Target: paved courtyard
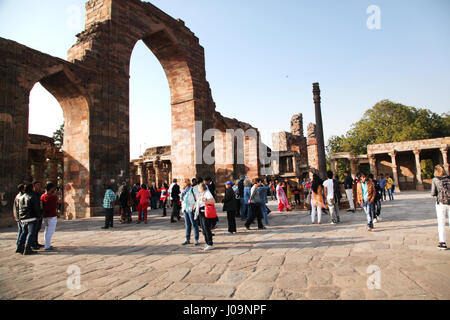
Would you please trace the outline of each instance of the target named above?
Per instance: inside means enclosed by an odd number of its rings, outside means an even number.
[[[199,246],[180,246],[184,239],[184,221],[171,225],[168,218],[160,217],[160,211],[151,212],[148,224],[121,225],[116,218],[114,230],[100,230],[104,220],[100,217],[89,220],[59,221],[53,243],[58,252],[45,252],[30,257],[14,254],[16,229],[0,229],[0,299],[450,299],[450,251],[437,250],[437,229],[433,201],[428,193],[407,192],[396,195],[396,201],[383,203],[382,222],[376,224],[374,232],[365,231],[365,215],[360,211],[353,213],[341,212],[342,225],[329,225],[329,215],[324,216],[323,225],[311,225],[309,213],[302,211],[282,214],[275,212],[275,203],[271,201],[270,225],[267,230],[246,230],[238,218],[238,235],[226,236],[226,218],[221,212],[219,227],[215,232],[216,250],[204,253]],[[78,289],[75,272],[80,272]],[[45,241],[41,232],[39,242]]]

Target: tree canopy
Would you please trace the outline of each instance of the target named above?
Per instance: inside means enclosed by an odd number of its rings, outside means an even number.
[[[64,122],[63,122],[60,127],[60,128],[56,130],[53,134],[53,137],[56,148],[57,148],[60,152],[62,147],[64,139]]]
[[[428,109],[424,109],[407,106],[387,100],[382,100],[370,109],[365,112],[361,120],[353,124],[350,130],[344,135],[331,137],[328,141],[327,148],[328,155],[339,152],[351,152],[357,154],[367,154],[367,145],[374,144],[426,139],[436,138],[450,136],[450,113],[445,113],[440,115],[433,112]]]

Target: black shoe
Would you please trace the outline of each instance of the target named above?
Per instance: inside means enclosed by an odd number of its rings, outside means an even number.
[[[24,253],[24,249],[23,248],[21,249],[17,248],[19,249],[16,249],[15,253],[23,254]]]
[[[169,221],[172,223],[176,223],[178,221],[173,220]]]
[[[31,246],[31,249],[38,251],[41,247],[35,246]]]
[[[103,230],[109,229],[109,227],[101,227],[101,229],[105,229]]]
[[[438,248],[441,250],[446,250],[448,249],[446,243],[441,242],[440,244],[439,242]]]
[[[258,227],[259,230],[263,230],[267,228],[263,226],[264,227]]]
[[[25,250],[23,254],[24,255],[29,255],[36,254],[39,252],[31,250],[29,249],[30,250]]]
[[[188,241],[186,241],[181,245],[185,246],[191,243]]]
[[[246,224],[245,227],[247,230],[250,230],[250,226]]]

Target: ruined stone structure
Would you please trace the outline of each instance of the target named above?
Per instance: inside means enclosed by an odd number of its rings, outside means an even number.
[[[187,28],[182,20],[175,20],[151,4],[137,0],[91,0],[86,3],[85,30],[77,35],[79,41],[69,50],[67,61],[39,52],[11,40],[0,38],[0,162],[0,194],[2,198],[1,212],[8,215],[15,195],[16,184],[27,179],[28,108],[30,91],[38,81],[57,99],[63,110],[65,123],[64,150],[64,198],[66,215],[79,218],[92,216],[101,208],[105,183],[116,185],[124,180],[129,180],[129,70],[131,54],[136,43],[141,39],[159,60],[166,74],[170,88],[172,119],[172,176],[179,178],[209,175],[219,180],[237,168],[252,177],[259,176],[258,144],[259,132],[253,128],[257,135],[244,137],[242,152],[245,162],[239,168],[234,164],[215,162],[214,157],[227,153],[235,144],[217,146],[219,141],[234,141],[227,129],[246,129],[252,127],[233,119],[228,119],[216,112],[209,84],[206,79],[204,50],[196,36]],[[205,132],[212,127],[219,128],[212,137],[205,137]],[[215,154],[210,152],[210,144],[216,145]],[[214,160],[203,158],[209,152]]]
[[[383,174],[392,176],[396,186],[396,191],[407,190],[418,190],[420,191],[431,188],[431,180],[423,179],[420,163],[421,160],[428,159],[432,160],[433,165],[442,164],[448,174],[449,170],[448,150],[450,146],[450,137],[442,138],[397,142],[392,143],[367,145],[368,154],[358,156],[348,153],[340,153],[332,155],[332,167],[337,168],[337,160],[345,158],[351,160],[351,168],[353,177],[359,170],[359,164],[368,162],[370,166],[370,170],[374,175]]]
[[[141,159],[132,160],[130,164],[130,184],[132,185],[136,183],[147,184],[155,182],[157,187],[159,187],[164,183],[170,184],[172,180],[172,169],[171,146],[163,146],[159,147],[148,148],[140,158]]]

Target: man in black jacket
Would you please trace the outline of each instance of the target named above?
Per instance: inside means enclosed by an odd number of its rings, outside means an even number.
[[[229,180],[226,184],[225,196],[223,202],[224,203],[223,210],[225,212],[227,212],[228,230],[227,234],[232,234],[237,232],[236,227],[236,221],[235,219],[238,208],[234,191],[232,190],[233,182]]]
[[[22,224],[19,217],[20,211],[19,206],[20,208],[19,201],[20,197],[24,194],[26,185],[22,184],[18,184],[18,193],[15,198],[14,202],[13,211],[14,218],[17,223],[18,229],[18,233],[16,245],[17,247],[19,244],[19,240],[22,233]]]
[[[240,200],[240,210],[241,220],[246,220],[245,211],[244,192],[244,183],[245,177],[244,175],[240,175],[238,186],[238,196]]]
[[[38,217],[37,218],[36,227],[36,231],[34,235],[34,238],[32,242],[32,248],[36,250],[38,250],[45,246],[38,242],[38,236],[42,226],[43,218],[43,207],[41,201],[41,197],[44,193],[41,187],[41,186],[40,182],[36,181],[32,182],[33,188],[33,192],[34,196],[38,199],[40,208]]]
[[[22,253],[25,255],[33,254],[38,253],[32,250],[33,241],[34,241],[37,230],[37,221],[41,214],[40,198],[33,191],[33,186],[34,185],[30,184],[26,186],[24,194],[20,196],[19,201],[19,217],[22,224],[22,232],[19,239],[16,251],[18,253]]]
[[[345,177],[344,183],[344,187],[348,201],[349,201],[349,208],[347,211],[355,212],[355,208],[353,198],[353,180],[350,174],[348,171],[344,173]]]
[[[176,223],[175,218],[176,216],[178,221],[180,221],[181,217],[180,216],[180,203],[179,205],[180,197],[180,188],[177,183],[177,179],[174,179],[173,182],[174,184],[171,191],[171,195],[173,203],[173,207],[171,217],[171,223]]]

